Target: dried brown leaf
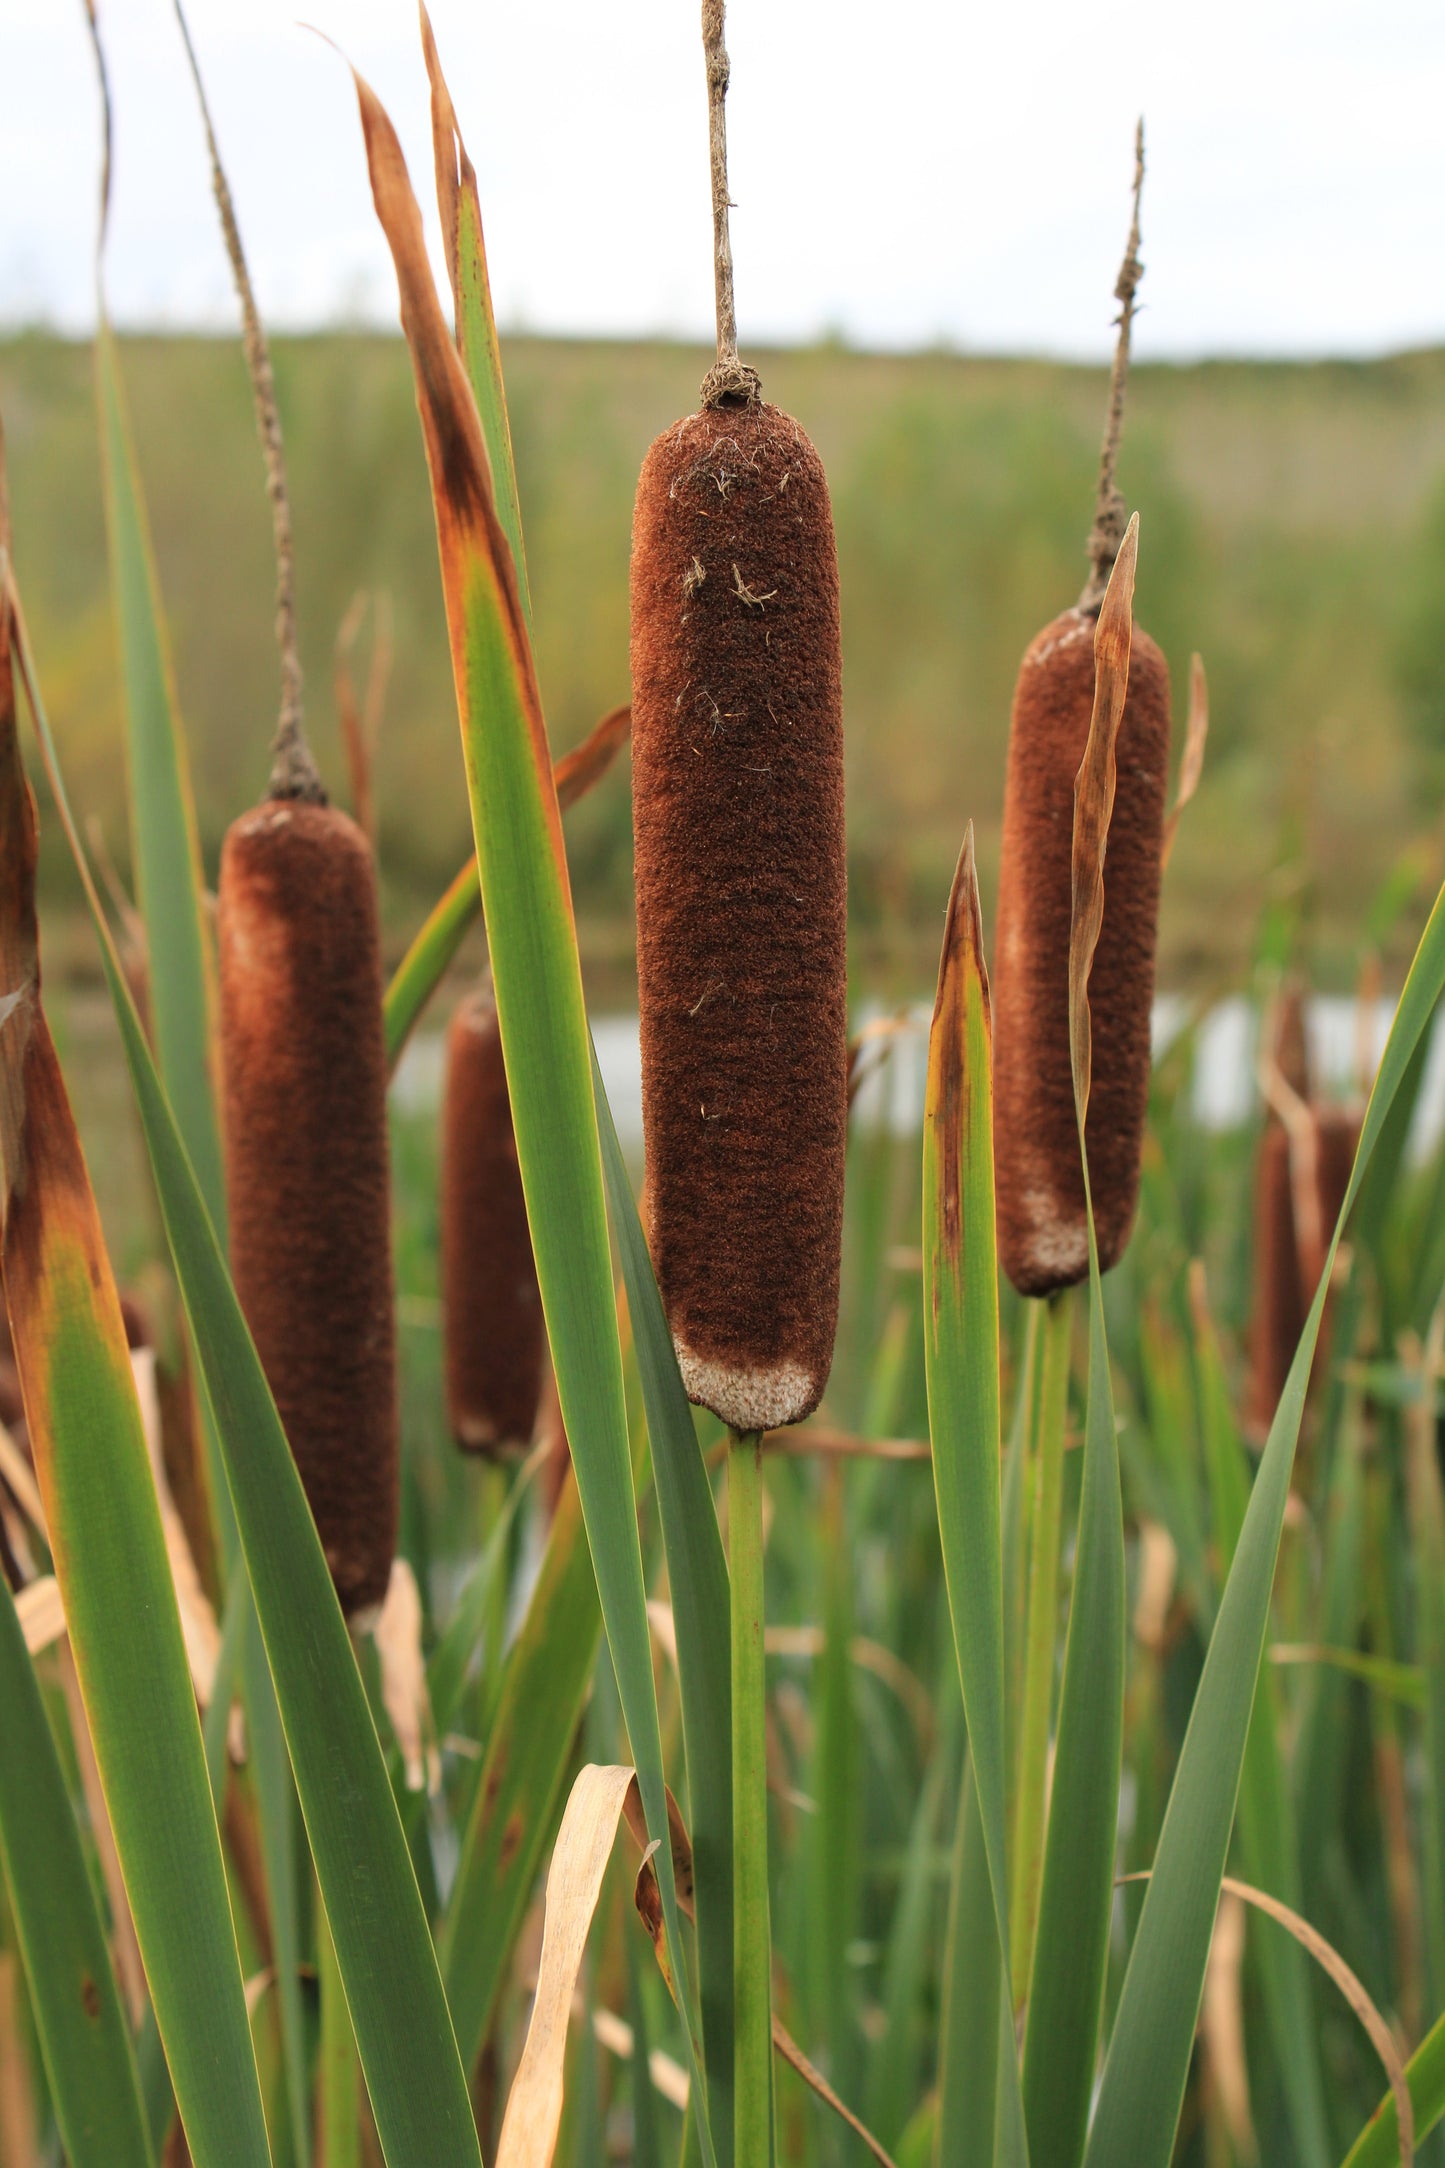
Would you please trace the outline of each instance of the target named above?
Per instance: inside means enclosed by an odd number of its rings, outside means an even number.
[[[1072,917],[1069,964],[1071,1054],[1077,1119],[1083,1134],[1091,1081],[1091,1030],[1088,984],[1105,908],[1104,870],[1108,833],[1115,798],[1117,736],[1126,698],[1132,639],[1132,607],[1138,547],[1138,514],[1132,515],[1111,574],[1094,632],[1095,694],[1088,739],[1075,783],[1072,870]]]
[[[1167,867],[1182,813],[1196,792],[1202,775],[1209,725],[1208,689],[1202,657],[1196,652],[1191,656],[1190,697],[1184,749],[1181,760],[1174,805],[1166,820],[1163,838],[1161,865]]]

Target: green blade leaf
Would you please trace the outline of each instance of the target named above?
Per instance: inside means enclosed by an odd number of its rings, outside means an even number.
[[[535,1881],[596,1662],[602,1625],[595,1578],[574,1481],[568,1481],[558,1502],[540,1572],[520,1631],[508,1654],[451,1898],[440,1937],[440,1961],[459,2046],[468,2068],[482,2046]]]
[[[1031,2154],[1041,2162],[1072,2168],[1082,2152],[1094,2076],[1113,1898],[1125,1673],[1125,1565],[1115,1418],[1097,1250],[1090,1211],[1089,1374],[1082,1487],[1038,1931],[1031,1977],[1023,2088]]]
[[[225,1190],[210,1057],[214,970],[203,910],[203,887],[193,799],[143,495],[129,428],[114,337],[103,315],[94,344],[108,534],[123,673],[137,898],[146,933],[149,992],[158,1067],[212,1222],[225,1240]]]
[[[26,683],[49,777],[93,916],[179,1286],[220,1447],[295,1778],[382,2145],[390,2167],[479,2168],[480,2157],[464,2074],[458,2059],[431,1938],[362,1682],[297,1470],[116,955],[69,803],[28,657]],[[237,2081],[209,2066],[206,2104],[224,2100]],[[156,1759],[141,1737],[130,1750],[148,1764]],[[217,2161],[237,2160],[235,2133]],[[171,2055],[183,2116],[187,2101]],[[179,1840],[167,1857],[186,1856]]]
[[[1005,1859],[1005,1748],[998,1301],[992,1134],[991,1030],[971,824],[952,887],[929,1050],[923,1162],[925,1358],[934,1471],[944,1568],[1004,1980],[1009,1976],[1008,1886]],[[1009,2053],[999,2119],[1001,2159],[1026,2161],[1016,2057]]]
[[[220,1847],[195,1704],[119,1303],[78,1137],[41,1001],[34,891],[37,843],[35,809],[19,753],[10,641],[26,668],[23,625],[9,570],[8,537],[0,526],[0,1019],[0,1164],[3,1168],[3,1278],[29,1429],[81,1692],[156,2016],[196,2168],[268,2164],[269,2154]]]
[[[731,1705],[729,1579],[714,1503],[644,1234],[593,1048],[592,1076],[612,1222],[619,1249],[646,1416],[674,1617],[691,1820],[700,1999],[712,2129],[720,2163],[732,2158],[733,1972]]]
[[[67,1789],[13,1599],[0,1576],[0,1704],[5,1710],[4,1744],[0,1754],[0,1857],[60,2133],[71,2168],[153,2168],[153,2158],[132,2048]]]
[[[1415,2117],[1415,2135],[1417,2147],[1445,2116],[1445,2014],[1438,2018],[1404,2068]],[[1387,2091],[1346,2155],[1342,2168],[1399,2168],[1401,2153],[1398,2115],[1393,2094]]]
[[[657,1841],[660,1890],[692,2081],[704,2099],[668,1838],[665,1787],[639,1537],[630,1467],[621,1360],[581,977],[557,794],[517,573],[501,523],[477,408],[436,298],[418,210],[395,131],[369,86],[355,77],[375,206],[393,253],[429,463],[461,728],[496,997],[520,1167],[547,1329],[613,1663],[650,1836]],[[714,2158],[705,2115],[700,2134],[709,2168]]]
[[[1125,2159],[1139,2168],[1166,2168],[1173,2147],[1244,1756],[1296,1441],[1336,1250],[1371,1157],[1445,982],[1445,896],[1438,897],[1409,971],[1370,1099],[1351,1179],[1313,1304],[1258,1469],[1175,1776],[1154,1866],[1129,1961],[1087,2151],[1087,2168],[1108,2168]]]

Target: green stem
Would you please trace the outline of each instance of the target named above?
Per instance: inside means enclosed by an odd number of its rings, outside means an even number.
[[[730,1432],[728,1507],[731,1586],[731,1652],[733,1787],[735,2082],[735,2168],[769,2168],[771,2149],[771,2025],[764,1645],[764,1605],[761,1435]]]
[[[1048,1739],[1055,1671],[1063,1491],[1063,1463],[1071,1325],[1070,1291],[1065,1289],[1049,1299],[1045,1315],[1042,1385],[1036,1415],[1036,1451],[1026,1639],[1024,1702],[1020,1736],[1010,1933],[1013,2002],[1016,2009],[1026,1996],[1038,1915],[1043,1862]]]

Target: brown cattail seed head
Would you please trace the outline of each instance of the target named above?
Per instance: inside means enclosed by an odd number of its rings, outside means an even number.
[[[232,1266],[235,1283],[295,1457],[343,1609],[350,1618],[382,1604],[398,1534],[398,1453],[381,968],[374,871],[369,847],[357,826],[339,810],[294,799],[268,802],[237,819],[224,840],[219,888],[220,1011]]]
[[[1088,736],[1094,696],[1093,614],[1075,608],[1040,632],[1024,656],[1014,698],[1006,777],[993,997],[997,1213],[1001,1259],[1019,1293],[1040,1297],[1085,1278],[1088,1270],[1087,1222],[1070,1061],[1069,992],[1074,784]],[[1170,723],[1169,673],[1157,645],[1136,627],[1117,747],[1117,786],[1104,870],[1104,916],[1088,988],[1092,1021],[1092,1076],[1086,1134],[1101,1269],[1109,1270],[1124,1252],[1136,1207],[1150,1068],[1150,1030]]]
[[[517,1157],[495,1000],[489,987],[466,996],[453,1016],[448,1035],[442,1116],[440,1230],[447,1408],[453,1435],[462,1448],[497,1456],[523,1452],[533,1437],[542,1385],[545,1340],[540,1298]]]
[[[794,420],[762,401],[707,409],[667,430],[649,450],[638,486],[631,567],[634,815],[643,1096],[654,1260],[687,1392],[741,1431],[796,1422],[817,1406],[830,1368],[837,1315],[846,1121],[845,876],[840,641],[836,557],[826,481],[816,452]]]

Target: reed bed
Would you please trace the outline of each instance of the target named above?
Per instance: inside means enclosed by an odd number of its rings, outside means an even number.
[[[303,741],[278,417],[250,294],[242,294],[279,546],[282,711],[270,788],[229,831],[212,926],[119,350],[103,326],[95,363],[130,755],[136,904],[122,957],[67,784],[23,607],[24,539],[0,519],[0,2133],[5,2168],[478,2168],[602,2162],[784,2168],[1170,2168],[1261,2161],[1376,2168],[1439,2154],[1445,2103],[1445,1514],[1438,1407],[1445,1335],[1445,1144],[1417,1119],[1445,966],[1445,905],[1402,877],[1360,941],[1361,987],[1396,918],[1417,942],[1381,1060],[1357,1097],[1330,1095],[1305,1060],[1309,917],[1267,902],[1250,987],[1263,1055],[1252,1121],[1221,1137],[1194,1112],[1197,1019],[1150,1065],[1155,916],[1208,718],[1199,666],[1169,815],[1169,671],[1132,614],[1150,562],[1150,506],[1128,521],[1114,477],[1138,256],[1138,180],[1088,585],[1025,654],[1008,742],[1004,869],[991,927],[968,829],[947,905],[920,1129],[903,1136],[849,1099],[840,601],[826,478],[802,425],[767,404],[737,348],[727,227],[722,9],[705,0],[720,348],[696,414],[663,426],[644,464],[633,531],[632,732],[647,1191],[646,1226],[589,1042],[563,813],[586,789],[614,790],[626,709],[554,771],[534,657],[523,528],[473,166],[424,15],[437,191],[455,314],[443,313],[399,141],[373,92],[355,79],[367,178],[395,266],[432,487],[474,849],[384,987],[368,836],[326,797]],[[24,726],[33,728],[52,822],[84,885],[158,1205],[141,1291],[118,1286],[46,1014]],[[453,1015],[443,1108],[387,1104],[387,1077],[480,909],[490,974]],[[856,1057],[887,1076],[906,1035],[875,1031]]]

